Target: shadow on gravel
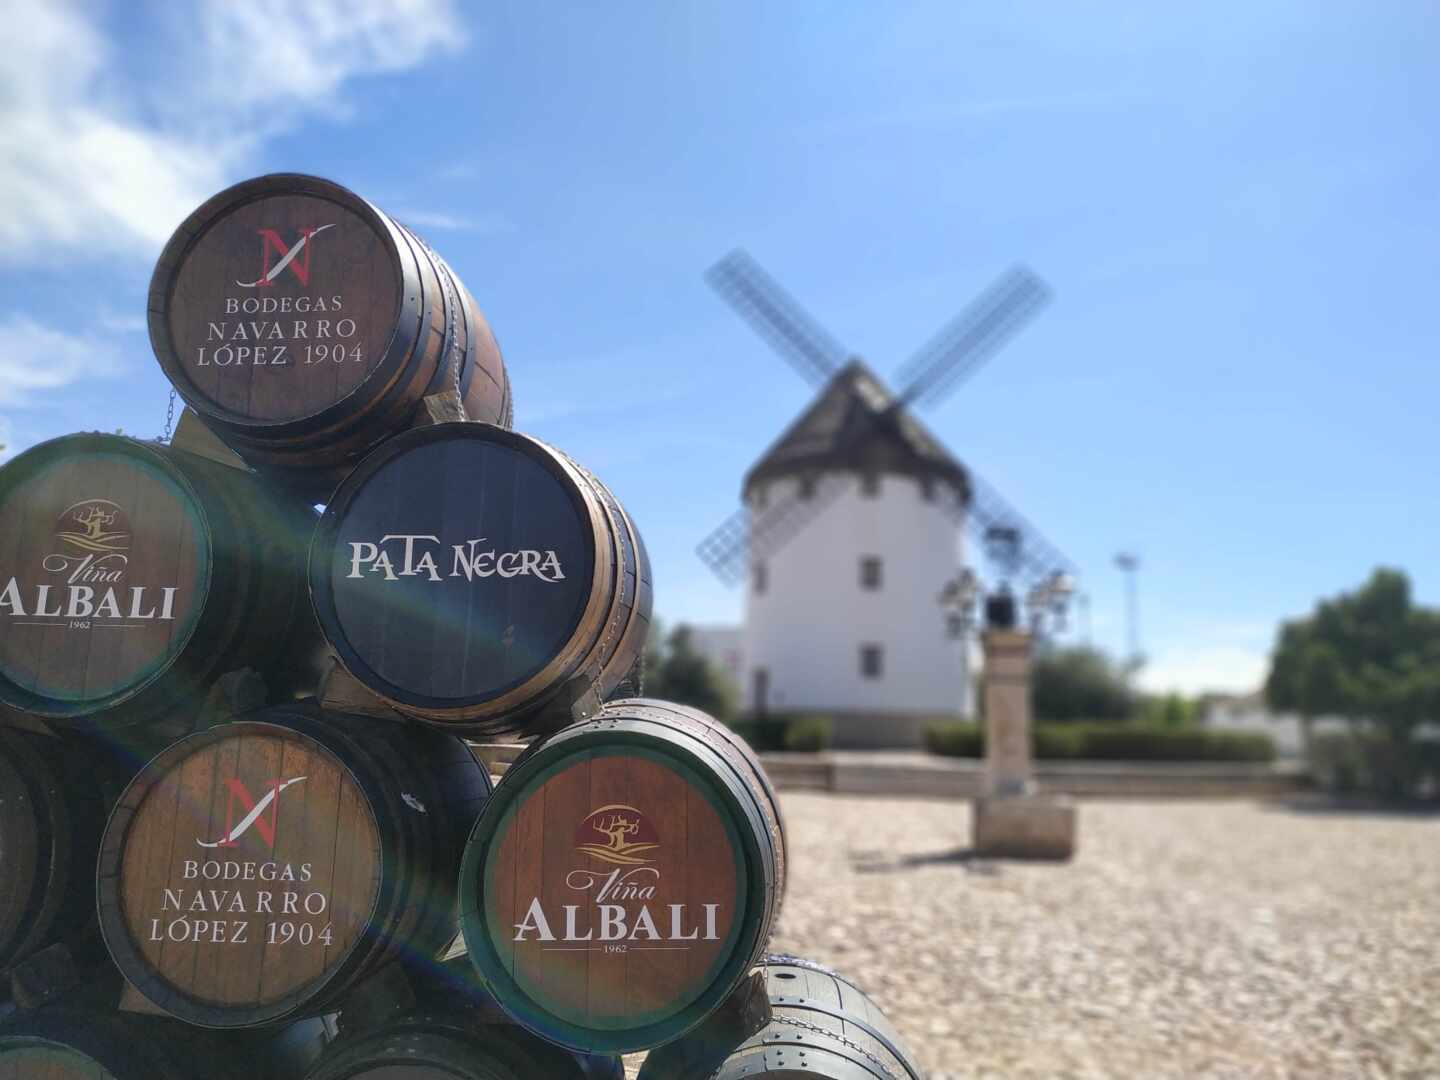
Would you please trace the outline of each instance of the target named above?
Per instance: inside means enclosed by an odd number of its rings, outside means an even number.
[[[1259,804],[1264,810],[1315,816],[1371,817],[1389,819],[1440,820],[1440,803],[1433,801],[1401,801],[1387,802],[1369,798],[1355,797],[1351,798],[1312,794],[1282,799],[1267,800]]]
[[[887,852],[862,850],[849,852],[851,868],[855,873],[889,873],[936,865],[957,865],[969,873],[987,876],[1001,875],[1003,862],[1010,861],[984,857],[968,847],[937,852],[917,853],[897,857]]]

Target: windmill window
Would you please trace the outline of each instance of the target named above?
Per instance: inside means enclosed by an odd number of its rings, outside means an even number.
[[[883,647],[878,644],[864,644],[860,646],[860,673],[862,677],[869,679],[880,679],[883,675]]]
[[[924,476],[920,478],[920,488],[922,499],[927,502],[935,502],[935,487],[934,478],[929,476]]]
[[[963,637],[965,627],[963,617],[959,614],[955,613],[947,614],[946,621],[946,629],[948,637],[952,639],[959,639]]]
[[[877,556],[863,556],[860,560],[860,588],[867,590],[878,591],[882,585],[882,565],[881,558]]]
[[[754,566],[752,571],[753,581],[753,589],[756,594],[761,594],[765,593],[768,585],[768,565],[762,562],[757,562]]]
[[[866,497],[875,497],[879,495],[880,489],[880,476],[876,473],[863,473],[861,479],[861,494]]]
[[[805,500],[814,497],[816,486],[816,479],[812,476],[802,476],[799,481],[798,495],[800,499]]]
[[[767,495],[767,489],[765,485],[761,484],[755,487],[752,497],[754,508],[759,509],[765,508],[768,500]]]

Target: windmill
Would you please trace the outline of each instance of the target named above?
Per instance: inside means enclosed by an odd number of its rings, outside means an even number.
[[[1003,588],[1024,589],[1030,602],[1062,607],[1072,564],[988,484],[952,456],[915,418],[911,407],[936,405],[968,378],[1047,303],[1050,290],[1023,267],[1008,271],[913,355],[897,372],[898,392],[889,390],[859,358],[850,354],[747,254],[736,250],[707,272],[708,283],[819,393],[813,403],[746,476],[742,506],[701,542],[696,552],[727,585],[752,579],[747,609],[747,667],[752,668],[751,706],[763,710],[771,693],[773,648],[758,639],[775,639],[765,626],[778,619],[794,628],[804,609],[829,605],[837,618],[864,619],[868,597],[848,606],[834,602],[838,582],[822,583],[811,565],[826,562],[856,534],[856,549],[839,557],[860,559],[860,588],[866,589],[867,563],[896,564],[927,593],[931,612],[936,588],[960,571],[956,527],[969,524]],[[811,582],[780,606],[764,602],[781,560],[789,564],[788,579]],[[908,631],[907,651],[916,639],[915,603],[891,603],[890,636]],[[941,581],[916,577],[907,564],[935,560],[947,540],[955,565],[940,568]],[[811,535],[806,527],[829,511],[838,526],[797,554],[788,551],[793,539]],[[881,477],[891,481],[904,502],[875,501]],[[778,661],[790,667],[807,650],[780,648]],[[874,684],[885,677],[865,676],[866,649],[883,643],[859,644],[861,676]],[[832,673],[817,669],[806,682],[838,685]],[[797,701],[793,692],[783,706],[820,707],[817,700]],[[877,617],[864,632],[876,637],[887,629]],[[884,524],[889,517],[913,523],[902,530]],[[930,509],[916,512],[915,492]],[[874,705],[891,710],[869,687]],[[964,667],[964,643],[953,667]]]

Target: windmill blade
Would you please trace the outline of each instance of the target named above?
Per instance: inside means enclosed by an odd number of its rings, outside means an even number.
[[[706,279],[726,301],[808,381],[817,386],[826,383],[844,362],[848,354],[799,304],[744,251],[737,249],[715,264],[706,274]]]
[[[1052,544],[990,485],[967,466],[971,489],[971,497],[968,507],[962,502],[946,505],[957,520],[963,516],[973,535],[982,545],[990,537],[1013,530],[1019,535],[1015,549],[1015,584],[1027,586],[1061,573],[1074,577],[1078,574],[1073,563]]]
[[[900,404],[933,404],[976,370],[1047,303],[1052,293],[1041,279],[1023,267],[1016,267],[1004,274],[912,357],[899,372]]]
[[[852,474],[825,474],[806,498],[790,491],[785,497],[756,514],[743,507],[725,520],[697,547],[697,553],[726,585],[733,585],[743,581],[750,558],[766,557],[777,551],[825,508],[856,483]]]

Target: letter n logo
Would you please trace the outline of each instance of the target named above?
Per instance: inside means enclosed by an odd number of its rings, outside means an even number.
[[[281,792],[307,778],[303,776],[283,781],[276,779],[268,782],[269,789],[257,802],[241,780],[232,778],[225,781],[228,791],[225,832],[220,839],[213,841],[196,840],[199,846],[207,848],[225,848],[235,846],[238,839],[252,827],[256,829],[268,847],[273,851],[278,810],[278,798]],[[242,806],[244,814],[237,823],[235,819],[237,804]]]
[[[333,223],[313,228],[303,228],[299,230],[299,239],[292,245],[286,243],[277,230],[268,228],[258,229],[262,248],[262,266],[260,278],[248,283],[237,280],[236,284],[244,288],[270,287],[287,267],[299,280],[302,285],[308,286],[310,270],[310,242],[313,237],[325,230],[333,227]]]

